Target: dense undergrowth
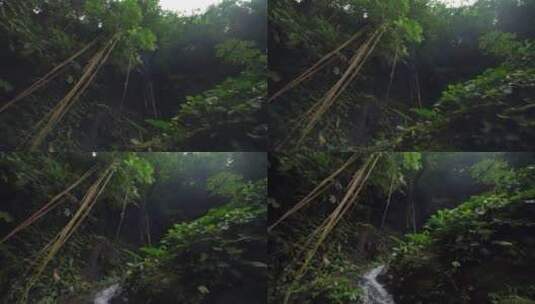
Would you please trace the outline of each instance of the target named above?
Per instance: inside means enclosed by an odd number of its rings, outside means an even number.
[[[381,260],[380,256],[386,255],[395,242],[387,237],[391,234],[401,235],[392,231],[387,234],[377,222],[377,202],[388,198],[390,192],[404,187],[405,183],[403,175],[412,172],[418,168],[421,161],[418,152],[404,154],[385,154],[370,179],[370,186],[361,194],[364,199],[349,210],[321,245],[311,261],[306,267],[304,274],[299,274],[304,264],[303,257],[312,246],[310,242],[311,235],[336,208],[344,196],[347,182],[362,163],[363,157],[349,166],[344,172],[337,176],[330,187],[313,201],[314,206],[305,207],[270,230],[270,264],[272,268],[269,279],[270,292],[268,297],[270,302],[285,303],[358,303],[363,295],[359,285],[359,276],[366,270]],[[343,165],[350,155],[346,154],[310,152],[296,155],[280,154],[273,156],[269,179],[274,181],[270,186],[270,221],[271,225],[295,205],[315,185],[320,184],[324,178]]]
[[[363,223],[354,223],[344,220],[330,236],[326,245],[318,252],[317,257],[308,267],[308,274],[301,279],[299,286],[293,289],[291,303],[358,303],[363,294],[358,284],[360,275],[366,271],[370,266],[378,262],[373,260],[374,254],[385,254],[391,243],[381,232],[371,225]],[[273,269],[270,273],[270,292],[268,296],[269,302],[275,303],[282,302],[285,294],[294,282],[298,268],[302,264],[292,259],[300,256],[302,248],[295,245],[305,243],[311,231],[321,224],[321,219],[309,218],[292,221],[292,225],[299,227],[280,228],[280,232],[274,232],[270,235],[271,265]]]
[[[433,108],[429,109],[415,109],[415,113],[426,122],[421,123],[407,131],[406,136],[400,143],[403,147],[426,149],[447,150],[449,145],[454,141],[458,148],[469,147],[473,144],[478,147],[483,147],[487,150],[500,149],[504,150],[527,149],[531,146],[525,143],[533,141],[533,135],[531,131],[533,127],[535,84],[535,71],[533,67],[535,52],[533,40],[518,41],[516,35],[499,32],[493,32],[484,35],[481,39],[481,47],[487,53],[501,58],[505,61],[501,66],[487,70],[473,79],[461,84],[449,85]],[[472,130],[468,133],[462,130],[468,127]]]
[[[269,13],[270,27],[269,40],[271,97],[270,111],[272,144],[275,149],[293,148],[305,146],[340,151],[362,150],[363,146],[378,150],[476,151],[529,150],[532,146],[534,80],[533,16],[535,9],[533,1],[512,1],[480,0],[469,6],[451,7],[437,1],[426,0],[380,1],[302,1],[278,0],[273,2]],[[385,31],[372,48],[366,46],[373,41],[375,31]],[[360,37],[352,41],[355,33],[360,33]],[[345,47],[337,51],[346,42]]]
[[[114,300],[120,303],[128,298],[128,303],[174,303],[179,297],[182,303],[219,303],[219,299],[247,303],[265,303],[256,296],[266,290],[265,236],[266,200],[265,156],[260,153],[110,153],[63,154],[2,153],[0,159],[1,194],[3,201],[0,211],[0,303],[91,303],[96,293],[116,283],[122,286],[123,293]],[[111,163],[112,174],[92,202],[86,200],[101,176],[97,173],[108,169]],[[240,291],[241,286],[248,286],[249,293]],[[70,235],[65,240],[60,237],[64,234]]]
[[[423,231],[416,234],[408,235],[405,241],[395,249],[388,274],[388,283],[395,295],[398,303],[531,303],[535,300],[535,287],[530,279],[535,262],[533,236],[535,224],[533,220],[535,209],[534,203],[535,189],[535,169],[532,165],[515,171],[505,166],[489,166],[484,163],[482,176],[486,181],[494,184],[495,189],[491,192],[472,197],[454,209],[439,211],[429,219]]]
[[[135,150],[202,150],[209,146],[211,150],[262,150],[265,145],[266,123],[262,114],[263,98],[266,93],[265,15],[266,1],[240,1],[228,0],[192,16],[161,10],[158,0],[143,1],[131,0],[114,1],[102,0],[80,1],[56,0],[43,2],[33,1],[3,1],[0,7],[1,48],[0,95],[0,107],[3,151],[30,148],[50,151]]]
[[[531,277],[535,261],[533,254],[533,230],[535,170],[531,153],[381,153],[376,166],[355,201],[340,214],[353,181],[370,157],[357,154],[354,162],[344,167],[353,157],[348,153],[315,153],[294,155],[276,154],[271,160],[270,179],[277,180],[270,187],[270,256],[272,268],[270,272],[270,301],[285,303],[366,303],[367,292],[361,284],[363,274],[380,264],[386,264],[388,270],[379,277],[398,303],[531,303],[534,299]],[[313,238],[317,231],[326,231],[326,222],[335,216],[341,217],[325,239]],[[311,190],[329,180],[330,184],[320,193]],[[310,193],[315,193],[313,200],[305,200]],[[341,167],[340,173],[327,179]]]
[[[266,213],[265,202],[265,181],[260,181],[255,184],[244,184],[232,190],[232,201],[224,206],[211,210],[205,215],[189,223],[175,224],[167,233],[158,246],[141,248],[143,259],[130,265],[130,275],[127,280],[129,297],[145,299],[139,303],[149,300],[158,303],[212,303],[216,301],[223,302],[238,298],[231,295],[236,286],[248,287],[247,291],[239,290],[252,302],[263,302],[258,295],[265,293],[266,285],[261,281],[265,279],[267,269],[265,254],[262,250],[265,246],[264,230]],[[245,282],[244,277],[245,272],[254,272],[257,282]]]

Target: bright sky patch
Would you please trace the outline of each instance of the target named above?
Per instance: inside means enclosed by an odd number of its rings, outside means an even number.
[[[210,5],[217,4],[222,0],[160,0],[160,6],[164,9],[182,13],[190,14],[199,10],[202,11],[206,10]]]
[[[462,6],[475,4],[476,0],[438,0],[438,2],[441,2],[453,7],[457,7]]]

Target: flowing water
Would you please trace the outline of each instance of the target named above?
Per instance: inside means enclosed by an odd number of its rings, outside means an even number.
[[[377,282],[377,277],[382,273],[384,269],[384,264],[373,269],[368,272],[363,276],[361,281],[360,286],[364,291],[364,304],[395,304],[393,298],[386,290],[381,283]]]
[[[121,288],[119,283],[110,286],[98,292],[95,296],[93,304],[109,304],[112,298],[113,299],[117,294],[118,296],[121,292]]]

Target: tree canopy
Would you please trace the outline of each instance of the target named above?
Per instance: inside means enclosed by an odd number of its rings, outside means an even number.
[[[269,12],[270,96],[270,118],[273,122],[271,130],[274,149],[287,149],[307,147],[340,151],[359,150],[364,146],[377,150],[421,150],[450,151],[529,150],[533,141],[533,71],[534,1],[507,1],[480,0],[471,5],[448,6],[440,1],[423,0],[385,1],[296,1],[274,0]]]
[[[160,9],[158,0],[125,0],[117,1],[101,0],[79,1],[64,0],[32,1],[3,1],[0,9],[2,34],[0,40],[7,47],[1,49],[0,96],[3,146],[7,149],[84,150],[202,150],[209,146],[214,150],[262,150],[265,145],[266,122],[262,114],[263,100],[267,87],[265,79],[266,53],[265,28],[266,0],[241,1],[226,0],[196,15],[186,16]]]

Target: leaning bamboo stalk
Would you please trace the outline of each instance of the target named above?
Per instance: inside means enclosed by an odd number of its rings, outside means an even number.
[[[87,81],[87,79],[90,79],[91,75],[94,71],[94,67],[99,61],[103,54],[103,49],[101,49],[91,58],[84,68],[84,72],[80,78],[74,86],[58,103],[53,110],[46,115],[36,126],[35,128],[41,130],[45,129],[41,126],[49,124],[51,120],[55,120],[60,114],[66,106],[67,102],[73,98],[79,90]],[[34,141],[36,140],[34,136]]]
[[[73,234],[88,215],[97,201],[99,197],[105,189],[107,185],[114,173],[115,162],[112,162],[89,188],[81,202],[80,207],[72,218],[62,230],[40,251],[41,253],[33,264],[39,263],[34,269],[34,272],[25,288],[24,295],[21,303],[23,303],[27,298],[29,291],[36,282],[48,264],[62,247],[64,244]]]
[[[122,110],[124,103],[127,93],[129,81],[131,70],[132,64],[132,60],[133,62],[132,56],[129,56],[129,61],[128,66],[127,73],[124,85],[122,97],[120,107]]]
[[[46,117],[38,123],[36,128],[40,128],[35,136],[31,139],[30,150],[36,150],[42,143],[53,128],[63,117],[72,105],[85,91],[92,82],[100,69],[104,64],[113,50],[118,40],[118,36],[114,36],[99,52],[97,52],[87,65],[83,75],[71,90],[67,94],[53,109]]]
[[[399,49],[396,49],[396,50],[393,63],[392,65],[392,69],[390,75],[389,83],[387,89],[385,101],[386,100],[388,101],[390,95],[390,91],[392,86],[395,73],[397,66],[399,53]]]
[[[76,53],[62,62],[42,77],[35,82],[29,87],[20,93],[14,98],[5,104],[0,108],[0,113],[4,111],[15,103],[24,98],[30,95],[42,87],[55,78],[60,75],[60,71],[69,64],[84,53],[96,43],[98,39],[94,39],[93,41],[88,44]]]
[[[104,183],[101,178],[95,185],[95,188],[90,188],[84,200],[82,200],[82,205],[72,219],[55,238],[52,239],[40,252],[39,257],[46,253],[41,261],[36,260],[32,265],[33,265],[39,262],[38,268],[37,266],[33,275],[27,288],[30,288],[42,273],[48,264],[62,247],[66,241],[70,238],[87,216],[92,209],[101,193],[105,189],[106,185],[113,174],[112,170],[107,176]]]
[[[281,142],[276,145],[275,150],[283,150],[287,143],[291,141],[294,137],[294,135],[298,133],[303,124],[307,123],[306,122],[307,117],[309,116],[318,109],[321,105],[319,102],[315,102],[312,107],[308,110],[302,115],[297,118],[296,121],[291,123],[293,125],[287,135]]]
[[[348,185],[348,189],[344,195],[343,199],[341,201],[332,213],[314,230],[309,236],[303,247],[304,249],[309,248],[312,243],[317,236],[320,235],[320,240],[315,244],[320,244],[323,242],[321,239],[323,237],[324,233],[330,225],[337,217],[345,207],[350,200],[358,185],[361,181],[365,171],[369,163],[367,162],[364,166],[354,173],[353,177]],[[303,269],[306,268],[308,264],[313,256],[313,254],[310,258],[306,257]],[[313,251],[315,250],[310,250],[307,252],[307,256]]]
[[[334,182],[336,177],[357,160],[358,158],[357,154],[354,154],[340,167],[334,172],[326,178],[316,187],[307,195],[302,199],[292,208],[271,225],[268,229],[269,232],[276,226],[293,214],[301,209],[320,195]]]
[[[369,47],[364,57],[360,62],[353,73],[350,77],[343,85],[332,99],[330,104],[332,105],[337,98],[344,92],[347,87],[359,74],[364,65],[368,60],[371,55],[374,51],[382,36],[384,32],[382,30],[376,38],[371,47]]]
[[[305,138],[312,130],[319,121],[321,117],[358,74],[360,70],[371,54],[376,45],[380,40],[380,36],[377,40],[378,33],[381,37],[384,32],[384,28],[378,28],[356,52],[350,60],[350,65],[339,81],[325,94],[323,98],[318,101],[304,114],[298,119],[288,136],[279,144],[277,148],[281,149],[284,145],[292,139],[296,131],[303,125],[305,126],[297,143],[297,146],[301,144]],[[376,39],[373,43],[373,47],[369,48],[370,43],[375,39]]]
[[[111,166],[110,167],[110,171],[107,176],[106,178],[95,197],[92,201],[91,205],[85,211],[80,219],[73,227],[67,235],[66,238],[68,240],[81,224],[86,217],[87,217],[97,201],[100,196],[106,188],[107,185],[113,176],[115,171],[111,170],[113,169],[113,165]]]
[[[323,99],[319,101],[320,105],[317,110],[312,114],[302,132],[297,144],[298,145],[302,144],[302,143],[306,137],[313,129],[327,110],[333,105],[335,101],[343,92],[358,74],[375,48],[385,30],[381,28],[376,31],[361,47],[353,57],[350,65],[342,77],[325,95]]]
[[[81,204],[77,212],[72,218],[71,220],[64,228],[70,225],[73,220],[77,220],[79,217],[78,215],[80,211],[84,209],[88,201],[91,201],[92,197],[94,193],[93,189],[99,185],[102,181],[103,177],[108,173],[106,169],[105,173],[100,176],[99,177],[96,182],[94,182],[86,192],[84,196],[81,200]],[[49,251],[50,248],[62,237],[64,229],[56,235],[53,239],[51,239],[47,245],[43,247],[37,255],[38,258],[31,264],[33,265],[39,261],[39,257],[43,256],[45,252]]]
[[[324,68],[334,59],[335,59],[335,55],[352,43],[364,33],[365,27],[356,33],[348,40],[335,49],[324,56],[318,61],[304,72],[297,77],[269,98],[268,103],[276,99],[285,93],[313,76],[318,72]]]
[[[395,179],[395,175],[393,175],[389,189],[387,201],[385,207],[382,218],[380,229],[382,230],[384,227],[388,213],[390,205],[393,192],[393,188]]]
[[[380,157],[380,154],[374,154],[368,160],[363,166],[363,167],[354,174],[353,177],[348,186],[348,190],[345,194],[343,198],[337,207],[327,218],[310,236],[308,240],[305,244],[305,247],[308,247],[314,238],[319,232],[324,231],[333,223],[337,223],[341,217],[338,215],[343,215],[355,201],[370,175],[374,168],[377,162]]]
[[[126,212],[126,208],[128,201],[128,193],[129,195],[128,189],[125,193],[123,200],[121,213],[120,216],[120,220],[117,228],[116,235],[115,239],[119,239],[119,237],[122,226]]]
[[[320,237],[311,251],[308,253],[310,256],[303,266],[303,273],[309,263],[317,251],[328,235],[335,227],[342,218],[355,203],[374,169],[380,157],[380,154],[376,154],[370,158],[362,170],[359,170],[354,176],[349,189],[344,198],[337,208],[324,222],[317,230],[318,232],[313,234],[321,233]],[[312,241],[312,236],[308,239]]]
[[[313,129],[320,119],[335,102],[339,97],[353,81],[359,74],[360,70],[362,69],[364,65],[367,61],[369,57],[373,52],[382,35],[381,33],[376,39],[372,46],[368,48],[368,49],[362,60],[360,60],[359,65],[355,68],[353,72],[350,76],[345,82],[338,90],[334,96],[327,102],[323,103],[323,106],[314,115],[315,122],[314,125],[310,126],[309,133]],[[303,134],[300,140],[302,142],[307,134]]]
[[[72,106],[81,96],[87,89],[91,83],[93,83],[94,80],[97,74],[107,61],[108,59],[115,47],[119,40],[115,40],[109,48],[107,52],[101,61],[100,61],[95,70],[91,75],[90,79],[85,83],[83,87],[79,90],[71,101],[68,105],[64,110],[59,118],[60,121],[64,116],[70,109]]]
[[[0,239],[0,244],[6,241],[19,232],[32,224],[53,209],[61,202],[60,199],[66,195],[74,189],[95,172],[95,167],[86,172],[74,183],[68,187],[63,191],[55,196],[46,204],[14,229],[6,236],[1,240]]]
[[[309,237],[305,243],[304,248],[308,247],[316,237],[318,238],[313,247],[306,252],[304,261],[298,271],[294,280],[285,295],[283,304],[288,303],[292,294],[293,289],[300,279],[303,277],[308,266],[326,238],[343,216],[356,201],[380,158],[382,154],[373,154],[368,160],[361,169],[355,173],[349,185],[349,188],[343,199],[337,207]]]

